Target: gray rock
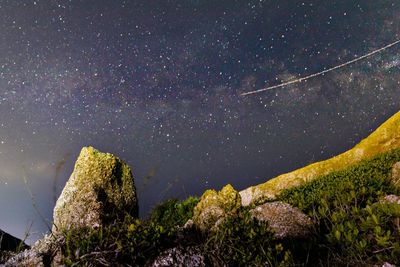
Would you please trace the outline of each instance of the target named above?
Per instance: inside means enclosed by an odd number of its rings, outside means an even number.
[[[60,266],[60,249],[61,245],[64,240],[63,236],[59,235],[58,236],[50,235],[46,235],[44,238],[36,242],[31,248],[24,251],[12,257],[5,263],[5,267],[30,266],[39,266],[37,267],[46,266]]]
[[[136,191],[131,171],[127,164],[114,155],[107,153],[102,153],[91,147],[84,147],[81,152],[75,164],[74,170],[56,203],[53,214],[54,224],[53,229],[53,233],[75,227],[96,227],[101,226],[113,221],[116,217],[129,216],[137,217],[138,209]]]
[[[400,162],[398,162],[394,164],[392,168],[391,179],[392,183],[398,188],[400,189]]]
[[[260,221],[265,221],[269,223],[269,227],[274,233],[275,237],[280,238],[299,238],[308,236],[313,226],[313,222],[310,217],[301,212],[298,208],[292,207],[291,205],[281,202],[278,201],[274,202],[266,203],[251,210],[250,212],[254,218]]]
[[[176,248],[169,249],[164,252],[159,256],[152,262],[145,266],[150,267],[167,267],[171,266],[184,267],[188,266],[195,267],[201,267],[206,266],[205,262],[205,258],[202,254],[199,248],[195,247],[189,247],[185,248],[181,247],[174,247]]]
[[[382,199],[381,200],[380,202],[383,203],[396,204],[400,204],[400,196],[392,195],[388,195],[386,196]]]

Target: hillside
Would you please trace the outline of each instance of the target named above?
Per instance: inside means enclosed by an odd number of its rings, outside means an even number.
[[[288,173],[280,175],[262,184],[250,187],[240,192],[242,200],[242,205],[245,206],[268,199],[274,199],[282,190],[297,186],[310,181],[319,176],[327,174],[333,171],[338,171],[346,168],[364,159],[370,158],[380,154],[400,147],[400,111],[385,122],[366,138],[359,143],[353,148],[341,154],[330,159],[318,162]]]

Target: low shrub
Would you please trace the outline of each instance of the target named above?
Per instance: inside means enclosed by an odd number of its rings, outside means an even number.
[[[398,264],[400,257],[400,232],[397,224],[399,216],[399,205],[379,204],[381,198],[386,195],[399,193],[390,181],[391,168],[395,162],[400,161],[400,150],[394,150],[358,164],[345,170],[328,174],[302,186],[286,190],[280,195],[279,199],[299,208],[309,215],[317,222],[316,240],[309,240],[317,257],[323,256],[336,264],[353,266],[387,262]]]

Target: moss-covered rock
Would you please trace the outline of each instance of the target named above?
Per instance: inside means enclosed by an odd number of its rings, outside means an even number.
[[[237,213],[241,206],[241,200],[240,195],[232,186],[228,184],[219,192],[212,190],[207,190],[202,196],[200,201],[194,209],[194,213],[193,220],[194,224],[202,230],[206,231],[211,229],[222,222],[226,217],[234,215]]]
[[[54,221],[53,232],[70,229],[72,227],[92,227],[101,226],[116,219],[127,215],[136,217],[138,213],[138,209],[136,192],[133,177],[129,166],[117,157],[108,153],[102,153],[92,147],[84,147],[81,152],[75,164],[74,170],[60,196],[56,203],[53,216]]]
[[[289,173],[284,174],[270,180],[262,184],[248,188],[240,192],[242,200],[242,205],[245,206],[262,202],[268,199],[271,200],[275,199],[278,194],[284,190],[303,184],[314,179],[319,176],[325,175],[334,171],[342,170],[364,159],[368,159],[380,154],[400,147],[400,111],[389,119],[371,134],[354,147],[346,152],[327,160],[315,163]]]
[[[278,201],[266,203],[251,210],[250,212],[254,218],[255,218],[259,221],[263,221],[267,222],[270,229],[274,232],[274,236],[279,239],[288,238],[303,238],[308,236],[311,232],[313,225],[311,218],[305,214],[299,209],[288,204]]]

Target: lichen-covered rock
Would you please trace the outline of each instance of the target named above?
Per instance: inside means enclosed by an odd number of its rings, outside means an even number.
[[[310,217],[301,212],[298,208],[293,207],[286,203],[277,201],[275,202],[266,203],[251,210],[250,212],[254,218],[260,221],[264,221],[268,222],[270,228],[274,233],[275,237],[282,239],[285,238],[298,238],[307,237],[310,233],[313,226],[313,223]]]
[[[181,247],[175,247],[168,250],[164,252],[159,256],[152,262],[145,266],[152,267],[168,267],[172,266],[183,267],[189,266],[194,267],[201,267],[206,266],[205,258],[200,249],[196,247],[189,247],[185,248]]]
[[[134,182],[131,171],[127,164],[114,155],[107,153],[102,153],[91,147],[84,147],[81,152],[75,164],[74,170],[56,203],[53,214],[54,225],[53,228],[53,233],[74,227],[95,227],[107,224],[116,218],[128,215],[136,217],[138,213],[137,197]]]
[[[391,179],[392,183],[398,188],[400,189],[400,162],[398,162],[394,164],[392,168]]]
[[[235,215],[241,207],[241,199],[239,194],[232,186],[228,184],[219,192],[212,190],[207,190],[202,196],[200,201],[194,209],[194,213],[193,220],[194,224],[202,230],[206,231],[212,229],[219,224],[226,218],[229,216]]]

